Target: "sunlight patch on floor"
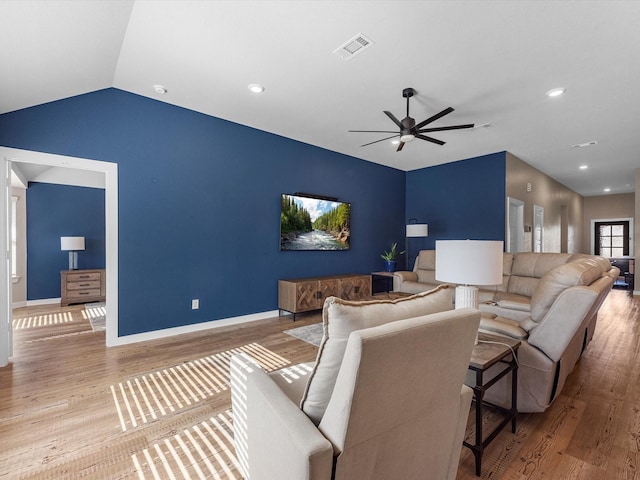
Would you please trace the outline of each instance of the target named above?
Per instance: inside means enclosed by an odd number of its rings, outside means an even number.
[[[199,402],[229,389],[230,379],[230,359],[234,354],[245,353],[251,357],[266,371],[271,371],[290,365],[289,361],[257,343],[253,343],[230,350],[170,367],[111,385],[110,389],[118,415],[122,431],[137,427]]]
[[[231,412],[227,410],[208,420],[186,429],[131,456],[134,467],[140,480],[151,479],[157,480],[168,479],[205,479],[209,478],[222,479],[241,479],[233,447],[233,438],[231,422]]]
[[[49,326],[73,322],[74,320],[71,312],[58,312],[60,313],[55,313],[39,315],[35,315],[21,318],[13,318],[13,329],[17,330]]]

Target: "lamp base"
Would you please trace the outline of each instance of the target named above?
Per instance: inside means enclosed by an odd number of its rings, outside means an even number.
[[[461,285],[456,287],[455,296],[455,309],[466,308],[470,308],[479,309],[479,292],[477,287],[471,286],[463,286]],[[476,335],[474,345],[478,345],[478,334],[476,331]]]
[[[69,270],[76,270],[78,269],[77,262],[78,256],[77,251],[69,251]]]

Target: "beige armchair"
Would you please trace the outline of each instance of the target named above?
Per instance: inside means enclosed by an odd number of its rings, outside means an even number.
[[[239,355],[232,358],[232,399],[236,448],[245,477],[253,480],[380,479],[455,479],[473,391],[463,384],[479,322],[480,312],[470,309],[459,309],[402,319],[350,333],[336,379],[325,410],[317,426],[299,407],[311,365],[299,365],[268,374],[263,371],[246,356]],[[438,292],[450,303],[450,291]]]

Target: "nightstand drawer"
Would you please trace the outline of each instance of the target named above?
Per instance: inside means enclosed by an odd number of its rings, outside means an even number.
[[[76,282],[96,281],[100,282],[101,278],[101,272],[85,272],[87,273],[79,272],[76,273],[68,273],[66,276],[67,285],[68,284]]]
[[[95,297],[101,297],[101,292],[99,288],[97,289],[73,290],[67,292],[66,298],[72,300],[70,299],[75,299]]]
[[[96,289],[101,289],[101,283],[99,279],[95,281],[89,281],[67,282],[67,290],[77,290]]]

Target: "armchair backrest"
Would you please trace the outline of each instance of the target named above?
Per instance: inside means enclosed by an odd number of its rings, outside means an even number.
[[[460,309],[387,323],[380,326],[351,332],[345,354],[332,395],[319,427],[320,431],[332,442],[337,457],[335,479],[412,478],[455,478],[460,447],[454,440],[456,426],[460,413],[461,392],[479,322],[479,311],[471,309]],[[452,451],[458,452],[454,463],[450,461]]]

